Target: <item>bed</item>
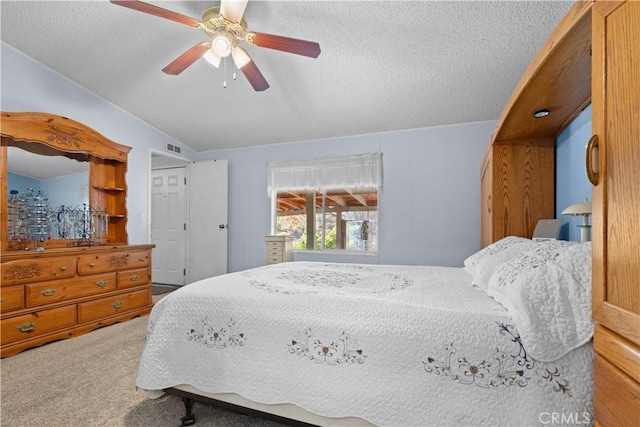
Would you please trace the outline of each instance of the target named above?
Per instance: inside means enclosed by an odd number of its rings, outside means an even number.
[[[182,425],[192,424],[191,399],[231,404],[252,411],[316,425],[364,425],[397,426],[452,425],[545,425],[561,419],[566,424],[585,424],[591,421],[592,392],[591,243],[548,241],[540,243],[517,237],[507,237],[468,257],[463,268],[450,267],[292,262],[270,265],[201,280],[173,292],[156,304],[151,313],[136,382],[152,399],[168,392],[184,396],[187,413]]]

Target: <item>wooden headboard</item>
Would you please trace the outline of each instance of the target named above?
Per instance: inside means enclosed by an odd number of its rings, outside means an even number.
[[[481,247],[485,246],[506,236],[513,235],[531,238],[538,220],[555,217],[555,139],[565,126],[578,115],[591,100],[591,1],[577,1],[551,35],[533,60],[514,91],[500,118],[487,150],[481,172]],[[533,117],[537,111],[547,111],[547,115],[539,118]]]

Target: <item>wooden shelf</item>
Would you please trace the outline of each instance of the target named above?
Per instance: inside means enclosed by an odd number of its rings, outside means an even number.
[[[516,87],[500,118],[491,142],[497,144],[544,138],[555,138],[566,125],[591,101],[591,9],[594,1],[577,1],[541,48]],[[543,118],[533,118],[533,112],[543,109],[549,110],[549,115]]]
[[[121,187],[101,187],[97,186],[92,188],[102,191],[108,191],[121,192],[126,191],[126,189]]]

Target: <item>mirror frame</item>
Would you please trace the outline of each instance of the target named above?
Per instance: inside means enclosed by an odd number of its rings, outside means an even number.
[[[89,203],[107,209],[111,207],[104,197],[100,197],[92,190],[122,191],[124,196],[119,199],[123,204],[126,197],[126,185],[125,176],[128,154],[132,148],[108,139],[93,129],[77,121],[61,116],[46,113],[32,112],[0,112],[0,133],[1,137],[0,162],[0,245],[2,250],[18,250],[26,248],[24,244],[12,244],[7,235],[7,146],[28,147],[30,152],[62,155],[72,158],[86,159],[89,163],[89,178],[90,184]],[[120,176],[107,178],[123,183],[116,188],[108,188],[98,185],[101,181],[105,163],[111,163],[122,166],[114,168]],[[38,244],[44,247],[68,247],[70,239],[52,239]],[[119,232],[117,243],[127,244],[126,227],[126,216],[124,216],[124,231]],[[122,211],[126,212],[126,206],[121,206]]]

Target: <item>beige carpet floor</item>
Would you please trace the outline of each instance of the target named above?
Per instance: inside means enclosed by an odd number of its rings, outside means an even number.
[[[0,360],[1,426],[22,427],[76,426],[89,427],[147,426],[152,427],[179,426],[181,417],[186,413],[180,397],[167,396],[154,400],[147,399],[145,391],[135,388],[135,380],[139,358],[142,350],[148,317],[145,316],[99,329],[83,336],[52,343]],[[201,404],[195,403],[196,426],[253,426],[276,427],[280,424]],[[154,300],[163,297],[155,295]]]

